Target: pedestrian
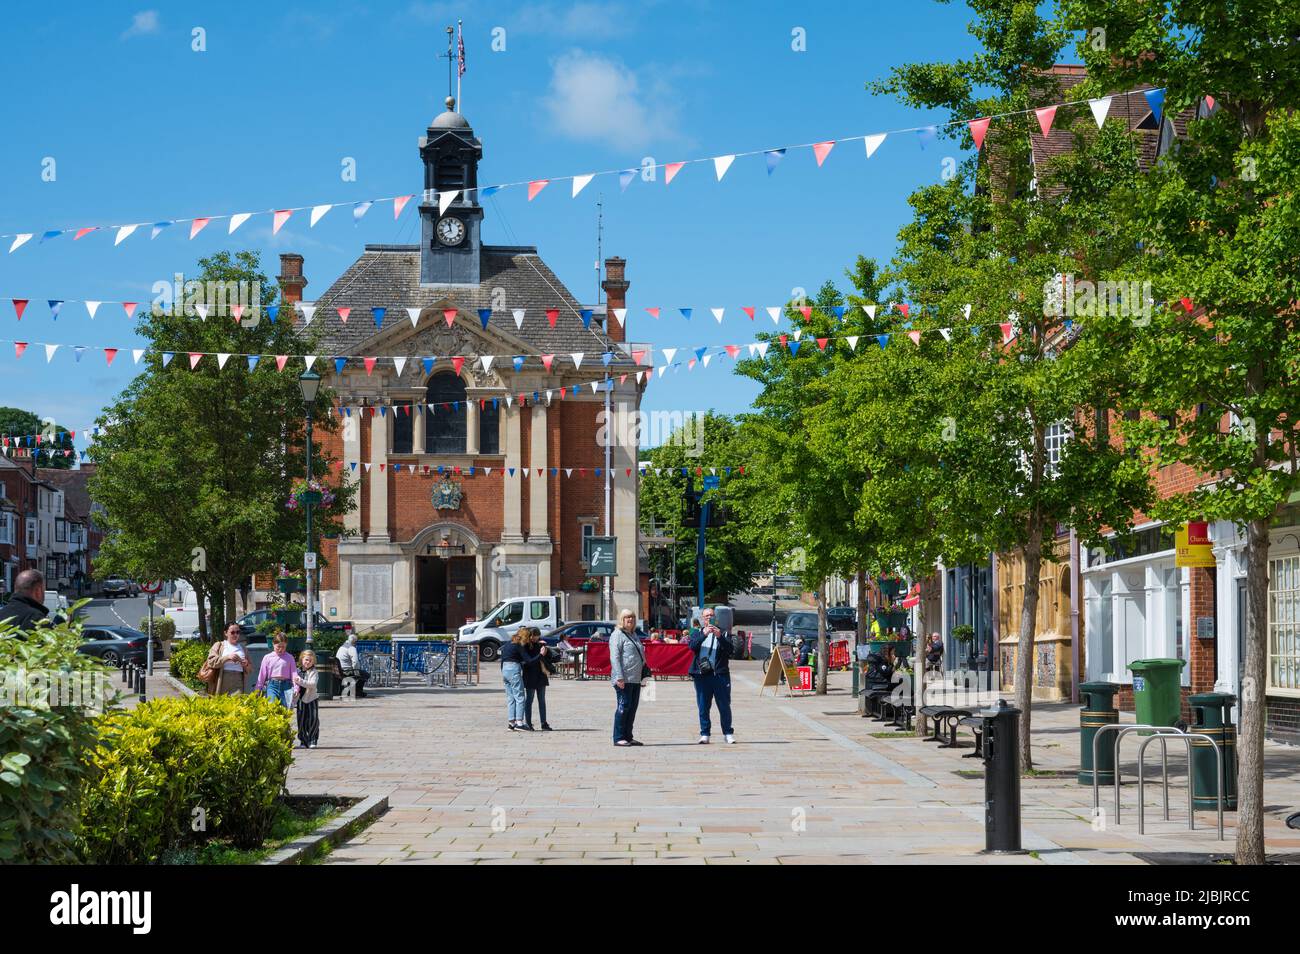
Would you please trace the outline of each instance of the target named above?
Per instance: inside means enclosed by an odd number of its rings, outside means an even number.
[[[619,624],[610,637],[609,646],[611,665],[611,678],[616,694],[616,708],[614,716],[613,741],[616,746],[623,747],[643,745],[633,735],[634,723],[639,701],[642,684],[649,672],[642,645],[636,634],[636,613],[630,609],[625,609],[620,612]]]
[[[523,680],[525,691],[525,721],[528,729],[533,729],[533,702],[537,700],[542,731],[553,731],[547,721],[546,700],[546,690],[549,684],[549,675],[556,671],[548,646],[542,642],[540,628],[528,627],[524,648],[527,659],[523,667]]]
[[[241,641],[241,631],[238,623],[232,622],[226,627],[224,640],[219,641],[211,647],[208,658],[211,662],[211,668],[216,669],[218,673],[216,678],[209,684],[210,694],[215,695],[237,695],[242,693],[246,674],[251,670],[251,662]]]
[[[507,697],[508,711],[508,727],[511,731],[524,730],[531,731],[532,727],[527,724],[524,711],[525,697],[523,678],[523,667],[526,660],[526,654],[523,645],[528,627],[522,627],[511,636],[511,641],[503,646],[500,657],[503,681]]]
[[[728,663],[734,649],[730,637],[714,624],[714,609],[706,608],[702,614],[702,626],[700,632],[692,637],[689,644],[694,656],[689,672],[695,684],[700,730],[699,744],[709,744],[711,732],[711,707],[716,702],[726,744],[735,744],[731,705],[731,688]]]
[[[11,634],[14,638],[25,639],[25,634],[34,630],[41,621],[46,619],[48,611],[44,604],[45,594],[45,583],[43,575],[38,570],[30,569],[19,572],[14,580],[13,591],[9,599],[0,610],[0,626],[9,625],[17,627],[17,632]]]
[[[287,650],[287,638],[283,632],[277,631],[272,635],[272,651],[263,657],[254,691],[264,692],[268,698],[278,702],[288,708],[292,708],[291,698],[296,670],[294,658]]]
[[[319,735],[318,671],[316,667],[316,658],[313,650],[307,649],[300,654],[299,661],[300,671],[295,670],[293,678],[294,693],[297,698],[297,718],[298,734],[300,745],[305,748],[316,748]]]
[[[353,695],[357,698],[365,698],[364,686],[369,677],[369,673],[360,668],[359,655],[356,647],[357,639],[355,632],[351,632],[335,657],[341,677],[354,679],[354,688]]]
[[[926,670],[932,672],[940,672],[942,668],[942,660],[944,648],[941,636],[938,632],[932,632],[926,651]]]

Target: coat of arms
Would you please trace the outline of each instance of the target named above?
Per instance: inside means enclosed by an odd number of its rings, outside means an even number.
[[[460,483],[445,476],[443,479],[434,484],[432,491],[432,501],[436,510],[459,510],[463,495],[463,491]]]

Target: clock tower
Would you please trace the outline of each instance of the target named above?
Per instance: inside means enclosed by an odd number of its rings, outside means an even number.
[[[424,190],[419,212],[421,220],[420,285],[478,285],[480,281],[481,223],[484,212],[478,203],[477,166],[482,156],[482,146],[466,119],[455,110],[455,99],[449,96],[446,101],[447,110],[435,118],[419,142],[420,155],[424,165]],[[440,213],[439,193],[456,192],[456,198]]]

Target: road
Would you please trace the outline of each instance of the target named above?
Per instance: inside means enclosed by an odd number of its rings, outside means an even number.
[[[82,610],[86,624],[97,625],[127,626],[133,629],[139,629],[141,620],[145,618],[148,612],[147,598],[143,596],[133,598],[111,599],[94,599]],[[162,616],[161,607],[155,606],[155,616]]]

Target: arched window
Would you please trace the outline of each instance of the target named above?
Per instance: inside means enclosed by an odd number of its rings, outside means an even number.
[[[430,454],[463,454],[466,450],[467,421],[466,398],[466,386],[459,376],[448,372],[433,375],[427,387],[425,424],[426,428],[426,451]]]

